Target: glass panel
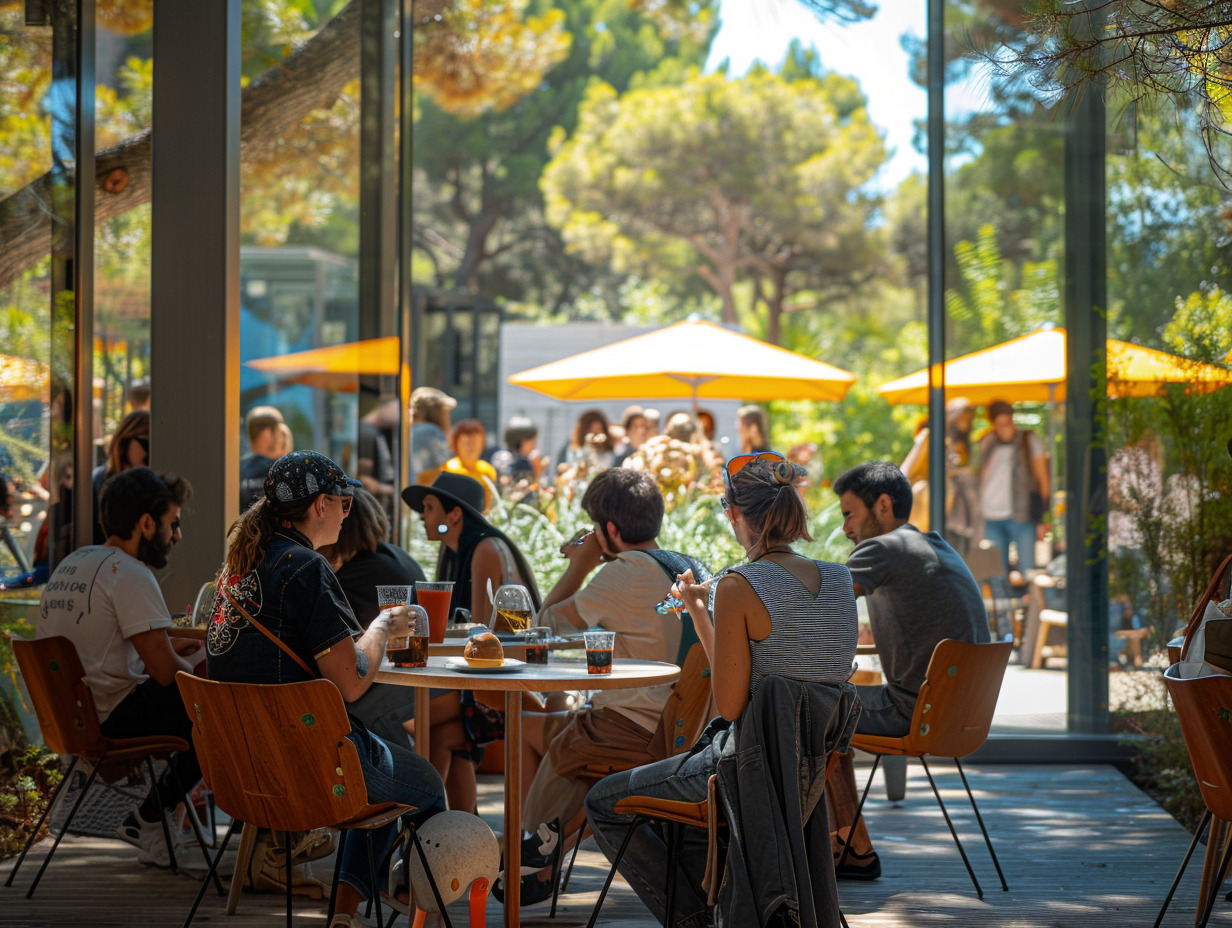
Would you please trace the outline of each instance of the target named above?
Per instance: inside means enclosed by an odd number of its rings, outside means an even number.
[[[1064,255],[1064,121],[1024,85],[1008,88],[990,76],[988,65],[963,49],[1018,45],[1023,18],[1019,3],[946,4],[946,46],[956,57],[947,63],[945,213],[947,436],[950,466],[947,484],[947,536],[967,559],[984,588],[995,636],[1011,636],[1019,643],[1004,682],[995,731],[1063,731],[1067,725],[1064,627],[1046,621],[1065,611],[1063,543],[1064,374],[1065,366],[1060,266]]]

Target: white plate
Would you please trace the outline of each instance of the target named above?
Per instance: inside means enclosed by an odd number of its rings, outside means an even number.
[[[463,673],[482,674],[493,674],[512,673],[520,671],[526,664],[522,661],[505,657],[502,665],[494,667],[482,667],[469,665],[464,658],[450,658],[445,661],[445,668]]]

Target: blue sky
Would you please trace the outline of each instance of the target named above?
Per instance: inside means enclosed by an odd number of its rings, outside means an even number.
[[[822,21],[799,0],[721,0],[721,25],[712,46],[708,68],[716,67],[727,58],[732,76],[743,75],[757,60],[773,66],[782,60],[793,37],[817,49],[824,67],[855,78],[868,98],[870,118],[884,132],[893,156],[880,174],[880,185],[889,191],[913,170],[926,171],[926,157],[912,148],[913,120],[926,117],[927,93],[908,79],[908,60],[898,41],[903,32],[924,36],[926,4],[918,0],[877,0],[878,12],[872,19],[849,27]]]

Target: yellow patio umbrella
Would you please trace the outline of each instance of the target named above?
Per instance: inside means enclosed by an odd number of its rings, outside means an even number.
[[[27,400],[45,398],[48,392],[48,366],[36,360],[0,354],[0,402],[14,402]]]
[[[945,362],[945,391],[980,405],[999,398],[1011,402],[1060,402],[1066,398],[1065,332],[1063,328],[1048,328]],[[1186,384],[1195,392],[1210,392],[1232,383],[1232,371],[1122,341],[1107,339],[1108,396],[1113,397],[1139,397],[1159,395],[1166,383]],[[928,369],[921,370],[878,387],[878,392],[892,404],[926,404],[928,400]]]
[[[786,399],[841,400],[855,380],[854,374],[705,321],[689,320],[514,374],[508,382],[560,400],[689,399],[693,401],[731,399],[768,401]]]
[[[395,337],[384,337],[316,348],[285,355],[267,357],[247,362],[247,366],[263,372],[275,375],[281,380],[330,389],[353,392],[357,389],[357,377],[362,374],[373,375],[396,375],[400,372],[399,339]]]

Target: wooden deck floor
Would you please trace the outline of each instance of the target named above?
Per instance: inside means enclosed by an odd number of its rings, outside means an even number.
[[[870,797],[869,820],[883,862],[883,878],[870,884],[840,883],[843,909],[852,928],[879,926],[1029,926],[1043,928],[1150,925],[1187,843],[1187,833],[1112,767],[982,766],[968,771],[1011,888],[1002,893],[953,768],[939,768],[937,777],[986,893],[983,901],[976,897],[919,766],[911,765],[907,798],[894,807],[876,785]],[[179,926],[198,886],[195,880],[137,866],[131,849],[116,840],[67,838],[32,902],[24,899],[24,890],[46,848],[38,847],[11,889],[0,888],[0,926]],[[606,863],[589,841],[579,856],[574,892],[567,896],[555,922],[546,922],[547,905],[524,910],[524,925],[583,925],[606,872]],[[225,918],[222,900],[208,894],[194,924],[249,928],[282,923],[282,896],[244,894],[237,917]],[[617,879],[599,923],[610,928],[648,928],[655,923],[626,885]],[[1192,926],[1200,860],[1194,860],[1165,926]],[[499,824],[500,781],[486,776],[481,785],[481,812],[493,825]],[[298,900],[296,924],[324,926],[324,905]],[[1232,926],[1232,903],[1218,901],[1211,924]],[[499,907],[490,903],[487,925],[500,925]],[[456,906],[455,925],[466,925],[464,909]],[[0,877],[7,877],[13,862],[0,863]]]

